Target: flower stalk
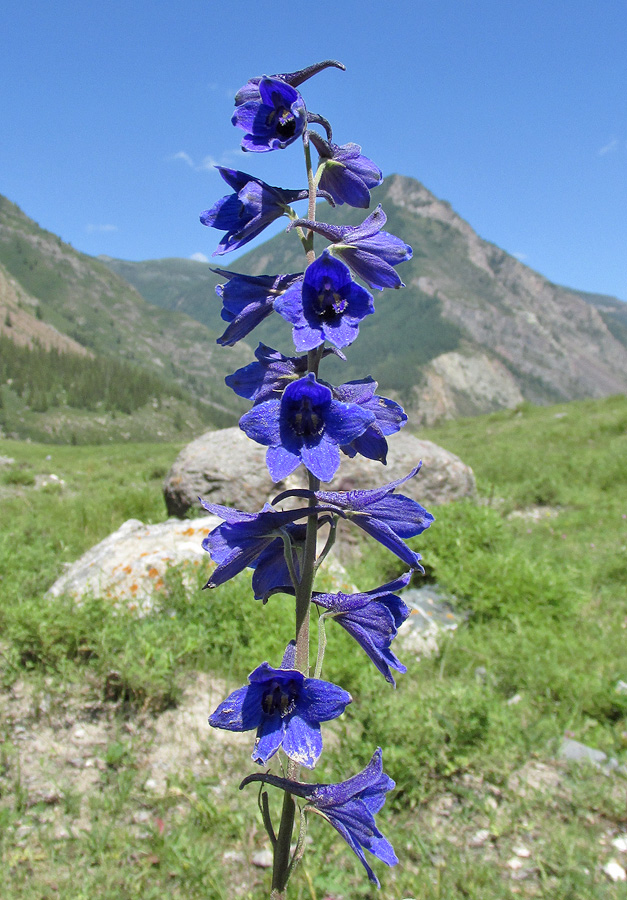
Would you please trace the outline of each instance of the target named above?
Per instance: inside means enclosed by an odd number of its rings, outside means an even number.
[[[247,683],[228,696],[208,718],[211,726],[236,731],[256,731],[252,760],[266,767],[280,750],[287,760],[286,778],[268,773],[247,776],[239,787],[256,781],[284,792],[280,820],[275,828],[266,789],[259,790],[259,809],[273,852],[271,900],[286,900],[288,882],[304,853],[308,811],[315,812],[335,828],[359,859],[372,883],[380,884],[363,851],[391,866],[398,860],[373,819],[395,783],[383,772],[380,747],[364,770],[336,785],[300,781],[302,769],[314,769],[323,750],[321,724],[341,716],[353,698],[339,686],[322,680],[327,619],[344,628],[387,681],[394,685],[393,671],[406,671],[390,646],[409,610],[396,593],[407,585],[413,571],[421,571],[420,556],[404,542],[429,527],[434,518],[415,501],[395,491],[421,467],[419,463],[407,477],[371,490],[329,491],[320,488],[335,477],[343,456],[359,455],[386,464],[389,438],[405,424],[407,417],[399,404],[376,393],[377,384],[371,376],[334,387],[319,377],[320,361],[331,353],[345,361],[342,349],[357,339],[361,321],[375,312],[372,294],[352,278],[351,271],[376,290],[403,287],[395,267],[412,257],[411,247],[382,229],[387,220],[380,205],[358,227],[340,226],[316,222],[316,200],[364,209],[370,206],[370,190],[382,182],[381,170],[353,143],[336,145],[329,121],[307,108],[298,86],[328,68],[345,69],[338,61],[327,60],[292,73],[251,78],[236,94],[233,124],[244,131],[241,148],[254,153],[280,151],[303,139],[307,188],[290,190],[272,186],[240,170],[218,168],[232,192],[201,214],[201,223],[225,232],[215,252],[219,256],[245,245],[276,219],[286,215],[307,257],[304,272],[250,276],[215,268],[227,281],[216,289],[223,303],[222,317],[228,324],[218,343],[231,347],[275,312],[291,324],[297,356],[289,356],[260,343],[253,361],[225,379],[235,393],[251,401],[253,407],[240,418],[240,429],[266,449],[266,463],[273,482],[281,482],[303,464],[307,472],[307,488],[281,492],[257,514],[201,501],[204,509],[224,519],[202,542],[216,564],[206,587],[216,588],[248,567],[253,568],[252,587],[255,598],[265,603],[276,592],[294,595],[295,631],[278,668],[265,661],[251,671]],[[410,571],[383,586],[356,594],[326,594],[313,590],[317,573],[334,544],[339,522],[355,524],[401,559]],[[310,630],[312,602],[319,611],[317,660],[310,678]],[[291,854],[297,798],[304,798],[296,850]],[[289,498],[301,501],[297,509],[282,509],[276,505]],[[307,200],[307,217],[300,217],[291,204]],[[322,552],[318,553],[318,531],[330,526]],[[316,258],[315,234],[330,242]],[[314,125],[324,130],[326,138],[309,128]],[[319,153],[315,168],[312,161],[312,147]]]

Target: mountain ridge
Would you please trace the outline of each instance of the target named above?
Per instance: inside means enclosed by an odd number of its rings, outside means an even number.
[[[485,412],[526,401],[542,403],[627,392],[627,314],[623,322],[621,301],[557,286],[497,246],[481,238],[448,202],[440,200],[417,180],[395,173],[372,192],[373,206],[381,202],[389,220],[385,228],[413,245],[414,257],[398,269],[407,286],[399,292],[374,292],[378,315],[362,323],[359,340],[347,350],[348,363],[331,362],[330,377],[346,379],[362,377],[376,358],[375,373],[381,390],[402,399],[419,422],[432,423],[441,418]],[[178,259],[137,262],[105,260],[106,264],[129,281],[152,303],[184,311],[216,330],[220,325],[220,304],[213,292],[220,280],[205,263]],[[251,275],[302,270],[302,250],[292,235],[281,233],[237,259],[231,268]],[[289,329],[278,317],[270,317],[248,340],[260,340],[291,353]],[[336,224],[357,225],[369,213],[351,208],[331,209],[320,203],[317,218]],[[228,257],[220,257],[219,264],[228,266]]]

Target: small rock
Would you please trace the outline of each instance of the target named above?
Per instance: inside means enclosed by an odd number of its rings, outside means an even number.
[[[516,857],[512,857],[507,863],[507,865],[512,871],[516,871],[522,868],[524,864],[520,859]]]
[[[519,694],[515,694],[506,701],[506,705],[511,706],[518,704],[522,700],[522,696]]]
[[[84,729],[80,726],[75,729],[73,736],[76,740],[81,740],[85,737],[86,733]]]
[[[627,682],[623,680],[619,680],[615,687],[615,692],[619,694],[627,694]]]
[[[487,671],[484,666],[480,666],[476,668],[474,673],[476,681],[482,684],[486,682],[487,676]]]
[[[479,847],[483,845],[489,838],[490,834],[489,830],[485,829],[480,829],[472,836],[469,842],[469,846],[474,847]]]
[[[135,824],[146,823],[151,817],[151,813],[149,810],[141,809],[133,815],[132,819]]]
[[[565,738],[562,743],[559,753],[560,757],[572,761],[588,761],[594,764],[599,765],[607,760],[607,755],[602,751],[595,749],[575,740],[569,738]]]
[[[607,875],[610,880],[614,882],[623,882],[627,880],[627,873],[621,864],[612,858],[603,868],[603,872]]]
[[[612,840],[612,846],[621,852],[627,852],[627,834],[621,834]]]
[[[513,848],[513,852],[517,857],[524,858],[529,858],[531,855],[531,851],[526,847],[521,845],[517,847]]]
[[[268,849],[264,849],[253,854],[252,859],[252,864],[257,867],[262,868],[270,868],[273,864],[273,853]]]
[[[152,791],[156,790],[157,786],[157,781],[153,778],[148,778],[144,784],[144,791]]]
[[[564,738],[559,753],[560,757],[572,761],[581,762],[588,761],[608,775],[612,772],[617,771],[623,774],[627,774],[627,767],[619,765],[618,760],[613,757],[608,759],[607,755],[602,751],[589,747],[584,744],[569,738]]]

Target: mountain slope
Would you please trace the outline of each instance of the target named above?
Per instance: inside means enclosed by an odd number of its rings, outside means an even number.
[[[0,196],[0,263],[21,311],[31,312],[34,308],[37,317],[49,327],[66,336],[90,353],[132,363],[179,385],[214,410],[219,421],[235,419],[239,406],[222,381],[229,368],[215,343],[216,334],[184,314],[156,307],[147,301],[132,287],[100,261],[78,252],[55,235],[41,228],[8,199]],[[247,359],[246,348],[235,348],[235,357],[243,362]]]
[[[404,238],[414,249],[413,259],[398,268],[407,288],[397,292],[374,292],[377,315],[363,321],[359,339],[347,352],[348,364],[333,363],[328,368],[334,378],[356,378],[374,370],[382,390],[399,396],[424,421],[516,405],[523,399],[544,403],[627,391],[627,329],[623,327],[621,302],[556,286],[499,248],[481,239],[463,219],[414,179],[393,174],[373,194],[373,203],[382,203],[389,219],[385,229]],[[106,259],[107,264],[133,284],[151,303],[185,311],[213,329],[220,328],[220,304],[213,291],[219,280],[205,264],[183,260],[163,260],[134,263]],[[304,265],[299,241],[283,232],[236,261],[230,268],[253,274],[299,271]],[[289,352],[289,329],[276,315],[250,336],[253,344],[260,339]],[[333,223],[359,224],[366,213],[344,207],[333,210],[320,203],[317,217]],[[317,238],[318,252],[327,243]],[[228,266],[228,256],[216,262]]]

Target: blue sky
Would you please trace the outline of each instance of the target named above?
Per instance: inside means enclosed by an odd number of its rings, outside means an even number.
[[[244,156],[238,149],[240,133],[230,125],[233,93],[251,76],[289,71],[330,56],[344,61],[348,72],[326,71],[303,87],[307,106],[331,119],[338,142],[357,141],[385,172],[414,176],[456,209],[483,237],[506,249],[555,282],[627,298],[627,4],[620,0],[527,0],[398,0],[394,2],[269,0],[177,0],[57,0],[5,0],[0,11],[0,191],[45,227],[87,253],[140,259],[212,253],[220,236],[198,224],[198,214],[225,193],[213,162],[239,167],[282,187],[301,187],[304,165],[297,144],[280,153]]]

